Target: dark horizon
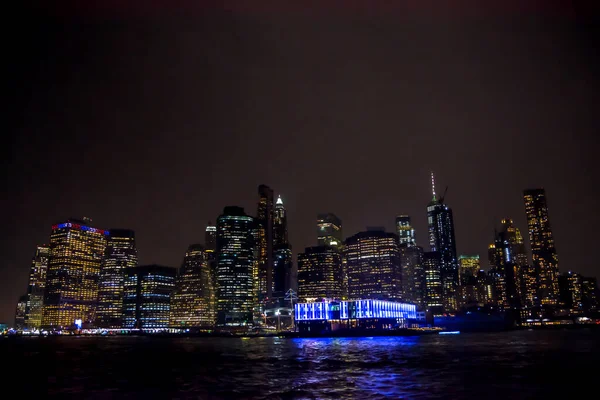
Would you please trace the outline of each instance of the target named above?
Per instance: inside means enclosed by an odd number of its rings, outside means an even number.
[[[445,202],[453,209],[458,254],[479,254],[483,268],[487,266],[487,246],[502,218],[512,218],[528,243],[522,190],[545,187],[561,272],[572,270],[587,276],[600,275],[590,249],[595,248],[595,227],[600,225],[596,202],[600,172],[595,156],[599,80],[592,23],[571,16],[490,15],[474,18],[438,15],[431,20],[418,13],[401,20],[391,15],[363,16],[358,13],[330,13],[318,16],[214,10],[160,19],[136,16],[86,18],[36,14],[17,30],[21,43],[13,49],[9,93],[14,93],[10,115],[6,194],[1,201],[8,224],[2,246],[5,261],[0,264],[0,322],[12,322],[18,297],[26,292],[30,263],[37,244],[48,243],[51,225],[69,218],[92,217],[94,227],[133,229],[136,236],[140,264],[180,265],[189,243],[204,243],[204,228],[229,205],[240,205],[250,215],[256,215],[258,184],[266,184],[283,197],[294,256],[316,243],[316,214],[330,211],[342,219],[345,238],[374,225],[393,233],[395,216],[410,214],[419,246],[427,247],[426,207],[431,197],[429,171],[435,172],[437,193],[449,187]]]

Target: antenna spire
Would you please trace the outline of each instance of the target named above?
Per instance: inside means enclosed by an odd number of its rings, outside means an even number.
[[[435,189],[435,180],[433,170],[431,173],[431,181],[432,187],[433,201],[436,201],[437,199]]]

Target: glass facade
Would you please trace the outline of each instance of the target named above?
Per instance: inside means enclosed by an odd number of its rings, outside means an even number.
[[[399,246],[402,274],[402,300],[408,302],[415,304],[419,308],[425,308],[425,288],[426,284],[423,263],[423,249],[419,246],[408,246],[406,243]]]
[[[123,308],[123,328],[138,329],[168,328],[169,324],[171,295],[175,286],[176,269],[171,267],[156,265],[149,265],[130,268],[125,269]]]
[[[328,246],[307,247],[304,253],[298,254],[298,295],[301,300],[306,301],[313,301],[323,299],[341,299],[343,294],[342,291],[342,283],[343,275],[342,270],[341,255],[336,249]]]
[[[443,313],[442,292],[442,286],[440,268],[441,263],[440,256],[437,252],[425,252],[423,255],[423,266],[425,277],[425,297],[426,309],[436,315]]]
[[[364,231],[350,237],[345,241],[344,256],[346,263],[346,272],[348,276],[348,299],[370,298],[381,299],[400,299],[402,294],[402,272],[397,238],[396,234],[380,231]]]
[[[27,293],[27,300],[24,325],[28,328],[40,328],[42,323],[42,316],[48,264],[50,252],[49,246],[45,245],[37,246],[36,253],[32,261],[29,277],[29,281]]]
[[[253,276],[255,260],[255,253],[254,218],[245,214],[244,209],[240,207],[226,207],[217,220],[217,316],[218,324],[233,325],[243,325],[252,321],[254,308],[254,281]]]
[[[172,295],[171,302],[171,308],[170,325],[173,327],[209,327],[214,326],[216,319],[216,296],[215,289],[213,284],[214,280],[208,260],[207,253],[202,245],[197,244],[189,246],[176,281],[176,287]]]
[[[416,246],[415,231],[411,224],[410,216],[406,215],[400,215],[396,217],[396,232],[398,236],[400,246],[401,245],[412,246]]]
[[[319,214],[317,218],[317,240],[319,246],[329,246],[341,250],[343,245],[342,222],[337,216],[331,213],[326,213],[324,214]]]
[[[107,245],[100,273],[98,295],[98,303],[96,323],[97,327],[112,328],[122,328],[123,296],[125,273],[125,269],[136,267],[138,262],[137,250],[135,240],[135,234],[132,230],[118,229],[110,229],[107,241]]]
[[[71,219],[64,223],[53,226],[50,238],[50,254],[48,266],[42,321],[42,326],[58,328],[72,327],[77,319],[81,319],[84,325],[94,325],[98,295],[98,283],[102,261],[105,251],[108,233],[110,232],[85,225],[92,221],[86,218],[82,221]]]
[[[273,199],[273,190],[269,187],[261,184],[258,188],[259,198],[256,221],[258,248],[258,293],[259,301],[272,297],[273,287],[273,222],[274,218]]]
[[[354,300],[334,302],[328,301],[318,302],[300,303],[294,304],[296,321],[327,320],[334,320],[391,318],[396,319],[417,319],[416,306],[412,304],[371,299],[362,299],[358,300]]]
[[[553,306],[557,305],[559,292],[558,285],[558,277],[559,273],[558,264],[558,257],[556,251],[552,232],[549,219],[545,190],[543,189],[530,189],[524,191],[524,198],[530,243],[532,255],[532,263],[538,275],[538,298],[542,306]]]

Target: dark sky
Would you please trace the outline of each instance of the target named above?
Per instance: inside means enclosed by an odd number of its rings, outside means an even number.
[[[429,171],[436,171],[439,192],[449,185],[446,201],[454,210],[458,250],[462,254],[478,253],[485,259],[494,226],[506,215],[525,231],[523,188],[545,186],[562,271],[573,270],[600,276],[600,267],[591,252],[597,247],[599,171],[595,136],[598,132],[599,90],[597,43],[593,41],[592,21],[576,13],[511,10],[484,12],[471,8],[450,12],[435,10],[332,9],[299,13],[227,7],[179,12],[162,9],[137,14],[134,7],[120,13],[88,10],[47,14],[37,10],[15,28],[10,67],[8,129],[12,136],[5,159],[7,178],[1,205],[5,223],[0,268],[0,321],[12,322],[17,297],[26,291],[28,269],[37,244],[48,242],[51,224],[72,216],[91,216],[98,227],[135,229],[141,262],[179,266],[188,244],[203,241],[206,221],[214,221],[225,205],[240,205],[255,214],[258,184],[266,183],[283,196],[288,211],[290,239],[296,253],[316,242],[315,214],[331,211],[343,219],[346,237],[372,225],[393,229],[394,217],[401,212],[412,215],[419,243],[426,246],[426,204],[430,200]]]

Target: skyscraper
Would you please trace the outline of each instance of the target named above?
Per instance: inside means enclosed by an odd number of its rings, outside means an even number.
[[[280,299],[281,302],[287,290],[291,288],[292,262],[292,249],[288,239],[287,220],[287,215],[282,198],[279,196],[275,205],[273,231],[273,249],[274,253],[273,258],[273,297]]]
[[[317,238],[319,246],[329,246],[341,250],[343,244],[342,225],[342,221],[335,215],[331,213],[327,213],[323,214],[319,214],[317,218]]]
[[[597,279],[592,277],[582,277],[582,301],[584,312],[588,314],[594,314],[598,309],[598,294]]]
[[[431,176],[432,182],[432,191],[433,197],[427,208],[429,239],[431,251],[439,253],[440,259],[440,274],[443,288],[442,297],[443,305],[445,311],[453,311],[457,309],[457,290],[459,280],[455,236],[452,210],[444,203],[444,196],[438,198],[435,191],[435,184],[433,172]]]
[[[227,206],[217,220],[217,314],[218,324],[242,325],[252,321],[254,306],[253,302],[254,298],[253,271],[255,261],[254,218],[246,215],[242,207]]]
[[[402,275],[402,299],[407,302],[417,305],[418,309],[425,309],[425,289],[426,285],[425,276],[425,272],[423,268],[423,248],[419,246],[404,243],[399,246]]]
[[[209,221],[207,227],[206,225],[205,234],[205,251],[208,253],[215,252],[216,250],[216,226],[212,225],[213,224]]]
[[[285,245],[289,243],[288,239],[287,220],[286,210],[281,196],[278,196],[275,206],[274,212],[273,227],[273,243],[274,247]]]
[[[26,294],[19,297],[15,311],[15,328],[22,329],[26,327],[25,322],[27,302],[28,297]]]
[[[98,302],[96,322],[97,326],[108,328],[117,328],[122,327],[123,296],[125,273],[126,268],[132,268],[137,266],[138,258],[134,231],[123,229],[111,229],[107,238],[107,244],[105,253],[101,268],[99,280],[98,298]]]
[[[441,259],[439,253],[435,252],[425,252],[423,255],[423,266],[425,277],[425,298],[426,310],[430,311],[433,315],[439,315],[443,313],[443,307],[442,298],[443,290],[440,271],[441,267]]]
[[[416,246],[415,231],[413,227],[412,228],[410,217],[407,215],[400,215],[396,217],[396,230],[399,240],[400,245],[412,246]]]
[[[70,219],[63,223],[52,226],[52,230],[50,238],[50,251],[43,311],[42,326],[51,327],[72,327],[76,320],[82,320],[83,324],[90,325],[95,321],[96,307],[98,296],[98,282],[101,264],[105,252],[107,231],[91,227],[87,224],[91,223],[91,219],[80,220]]]
[[[46,245],[38,245],[36,252],[31,264],[27,294],[27,301],[25,313],[25,319],[24,323],[27,328],[41,328],[44,297],[44,293],[46,285],[46,280],[50,248]]]
[[[397,236],[392,233],[387,233],[381,230],[360,232],[346,239],[344,249],[348,279],[348,299],[379,299],[400,300],[402,292],[402,274]]]
[[[558,264],[558,257],[556,251],[548,213],[545,189],[529,189],[524,191],[524,198],[532,256],[532,263],[538,275],[538,298],[542,306],[548,306],[552,307],[557,305],[559,292],[558,285],[558,277],[559,273]]]
[[[274,219],[273,200],[273,190],[269,187],[261,184],[258,188],[259,198],[256,222],[258,237],[258,290],[259,300],[262,301],[267,298],[271,298],[273,289],[273,223]]]
[[[171,296],[170,323],[171,327],[210,327],[214,325],[216,320],[216,298],[212,271],[209,265],[207,253],[202,245],[195,244],[189,246],[186,252],[183,263],[179,271],[176,281],[175,289]]]
[[[493,261],[495,262],[492,277],[494,281],[496,299],[498,308],[503,311],[521,309],[521,300],[519,294],[520,270],[513,253],[513,246],[510,241],[510,232],[504,231],[497,232],[494,246],[495,254]]]
[[[125,269],[123,308],[123,328],[145,329],[168,328],[169,324],[171,295],[175,286],[176,269],[171,267],[156,265],[148,265],[128,268]]]
[[[304,253],[298,253],[298,296],[301,301],[316,301],[322,299],[341,299],[342,293],[342,270],[340,253],[334,248],[327,246],[307,247]]]
[[[477,277],[481,268],[480,267],[480,259],[479,255],[460,255],[459,258],[459,275],[461,284],[466,281],[471,277]]]

